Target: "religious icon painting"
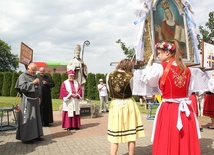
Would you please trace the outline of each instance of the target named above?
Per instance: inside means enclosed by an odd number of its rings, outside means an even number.
[[[138,36],[140,36],[139,33],[142,33],[141,37],[138,37],[137,46],[135,50],[136,52],[136,58],[141,58],[139,55],[143,56],[141,60],[148,61],[151,53],[155,53],[155,45],[157,42],[166,41],[176,40],[181,48],[180,53],[183,59],[186,64],[196,64],[200,63],[200,62],[197,40],[195,32],[195,28],[194,21],[192,15],[191,5],[186,2],[185,3],[181,0],[152,0],[142,2],[143,4],[138,6],[142,6],[142,10],[138,9],[135,10],[135,14],[139,19],[134,23],[139,26],[139,31]]]

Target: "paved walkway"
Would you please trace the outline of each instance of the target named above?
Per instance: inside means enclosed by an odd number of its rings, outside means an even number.
[[[54,114],[54,122],[51,127],[43,127],[45,141],[36,142],[33,144],[24,144],[19,141],[15,139],[15,130],[5,131],[0,131],[0,155],[19,155],[23,154],[36,155],[110,155],[110,144],[107,140],[107,126],[108,114],[106,113],[97,118],[82,119],[82,125],[80,130],[65,131],[61,127],[61,120],[60,115],[57,110]],[[137,144],[135,152],[136,155],[151,155],[151,151],[152,145],[150,141],[153,122],[153,120],[147,120],[145,114],[142,114],[142,117],[145,130],[146,137],[137,140]],[[214,155],[214,131],[206,128],[209,124],[210,120],[211,119],[203,117],[201,122],[204,127],[204,131],[201,133],[202,137],[200,141],[202,155]],[[119,146],[118,155],[128,155],[127,150],[127,144],[120,144]]]

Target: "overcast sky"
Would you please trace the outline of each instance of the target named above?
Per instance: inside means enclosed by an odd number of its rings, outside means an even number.
[[[91,44],[84,49],[84,61],[88,67],[88,72],[95,73],[107,73],[114,70],[116,66],[110,66],[110,62],[117,62],[126,57],[120,47],[121,46],[115,42],[120,39],[125,43],[127,47],[134,47],[133,45],[135,41],[135,26],[133,23],[136,19],[133,10],[132,0],[108,0],[104,1],[100,0],[0,0],[0,38],[11,46],[13,54],[19,55],[21,42],[23,42],[33,49],[34,53],[34,57],[33,61],[56,62],[69,62],[73,57],[73,50],[76,44],[82,45],[85,40],[89,40]],[[213,11],[214,1],[210,0],[200,1],[202,0],[190,0],[193,6],[197,27],[200,25],[204,25],[208,20],[208,16],[209,12]],[[20,64],[20,70],[24,71],[23,64]]]

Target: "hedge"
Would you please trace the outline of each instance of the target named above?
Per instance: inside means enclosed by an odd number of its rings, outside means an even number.
[[[14,88],[15,86],[15,84],[19,76],[22,72],[0,72],[0,96],[16,96],[17,93]],[[99,100],[99,93],[97,89],[97,85],[99,84],[99,80],[101,77],[104,81],[105,82],[106,78],[105,80],[106,75],[102,74],[97,74],[89,73],[87,79],[85,86],[85,98],[92,100]],[[52,74],[47,74],[51,76],[54,83],[55,83],[55,88],[54,86],[51,90],[51,94],[53,99],[58,99],[59,97],[60,90],[61,84],[64,80],[65,81],[68,77],[66,73],[59,74],[61,73],[54,73],[51,75]]]
[[[55,87],[52,88],[51,91],[52,98],[58,99],[59,97],[60,90],[61,84],[61,74],[59,73],[53,73],[52,78],[53,82],[55,83]]]
[[[87,79],[87,86],[86,84],[87,90],[86,89],[87,93],[87,97],[86,95],[87,99],[94,100],[95,100],[96,96],[95,96],[97,89],[95,78],[95,75],[91,73],[89,73]]]
[[[2,96],[10,96],[10,89],[12,84],[11,80],[12,82],[12,73],[10,72],[5,72],[3,78],[3,83],[2,92]]]
[[[15,72],[13,72],[12,75],[12,83],[10,89],[10,96],[11,96],[15,97],[17,94],[17,92],[14,88],[17,80],[20,74]]]
[[[2,91],[3,85],[4,73],[0,72],[0,96],[2,96]]]

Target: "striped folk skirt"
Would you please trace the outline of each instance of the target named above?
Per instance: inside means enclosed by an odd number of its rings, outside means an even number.
[[[137,139],[141,137],[145,137],[143,123],[142,125],[142,120],[140,112],[138,107],[134,99],[133,98],[130,98],[126,99],[113,99],[110,104],[109,110],[108,125],[108,140],[112,143],[123,143],[132,141],[136,141]]]

